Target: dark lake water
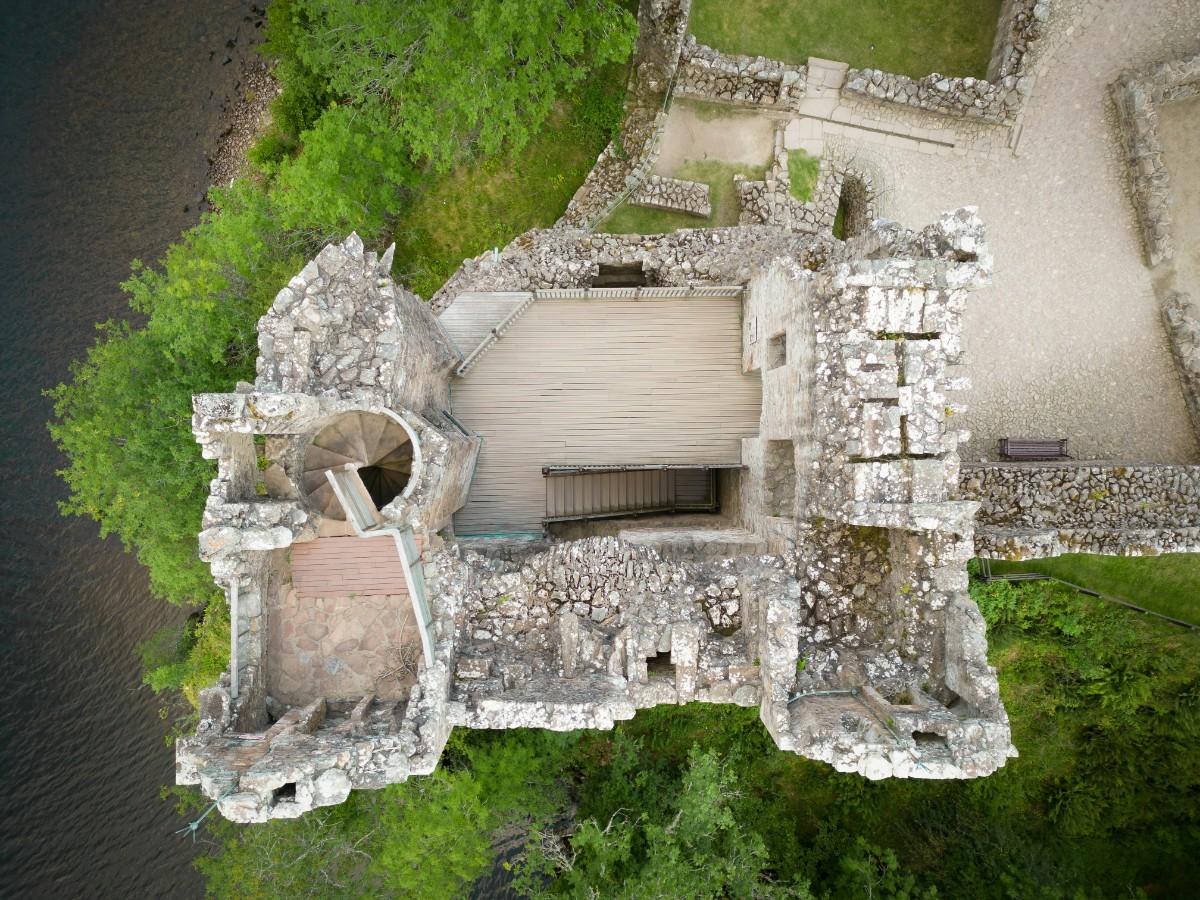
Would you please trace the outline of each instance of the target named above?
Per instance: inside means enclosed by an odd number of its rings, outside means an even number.
[[[95,321],[128,314],[117,284],[127,276],[130,259],[155,260],[179,233],[197,220],[223,104],[234,91],[240,57],[255,40],[257,15],[244,0],[113,0],[3,1],[0,112],[0,423],[2,495],[0,519],[0,895],[18,897],[189,897],[202,893],[190,841],[172,835],[181,823],[158,791],[174,777],[158,698],[141,685],[136,645],[185,613],[149,596],[145,575],[114,539],[99,541],[94,523],[59,518],[55,504],[66,492],[53,473],[61,463],[43,426],[51,410],[39,391],[66,378],[69,362],[93,342]]]

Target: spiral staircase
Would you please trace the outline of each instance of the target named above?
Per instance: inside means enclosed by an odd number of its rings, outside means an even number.
[[[402,493],[412,474],[413,446],[408,433],[401,425],[389,417],[380,413],[345,413],[317,434],[305,453],[302,484],[310,505],[316,511],[330,518],[344,519],[345,515],[325,473],[332,469],[344,470],[347,465],[354,465],[361,480],[377,509],[381,509]]]

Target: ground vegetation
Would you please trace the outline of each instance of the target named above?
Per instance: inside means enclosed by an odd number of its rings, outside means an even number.
[[[802,65],[811,56],[845,62],[856,68],[875,68],[917,78],[936,72],[943,75],[985,77],[999,16],[1001,0],[957,0],[951,4],[935,0],[858,0],[852,4],[839,0],[743,0],[734,4],[725,0],[694,0],[689,27],[699,42],[729,53],[762,56]]]

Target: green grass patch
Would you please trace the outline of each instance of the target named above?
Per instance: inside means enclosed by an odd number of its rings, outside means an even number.
[[[598,231],[615,234],[658,234],[685,228],[708,228],[737,225],[740,207],[733,179],[735,175],[740,174],[751,180],[761,180],[765,175],[766,167],[710,161],[687,161],[672,175],[681,179],[701,182],[709,184],[712,211],[709,217],[703,218],[676,212],[622,204],[599,226]]]
[[[760,55],[793,63],[804,63],[810,55],[845,62],[856,68],[872,67],[917,78],[934,72],[954,76],[985,77],[1002,0],[855,0],[694,0],[689,26],[698,41],[729,53]]]
[[[600,71],[576,96],[562,103],[551,120],[518,155],[492,157],[466,165],[432,182],[399,214],[392,232],[397,245],[395,278],[428,299],[464,261],[494,247],[500,247],[530,228],[550,226],[559,218],[619,125],[628,67],[613,64]]]
[[[819,173],[820,163],[819,158],[811,156],[800,150],[790,150],[788,154],[788,172],[791,195],[802,202],[807,202],[811,197],[816,185]]]
[[[992,569],[994,573],[1034,572],[1059,578],[1101,593],[1124,599],[1159,613],[1194,623],[1200,624],[1200,554],[1170,554],[1146,557],[1124,557],[1072,554],[1054,558],[1016,562],[992,561]]]

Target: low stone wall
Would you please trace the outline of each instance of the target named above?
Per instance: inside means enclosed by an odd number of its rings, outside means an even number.
[[[1145,251],[1151,267],[1173,257],[1175,248],[1171,227],[1169,174],[1163,160],[1163,150],[1158,131],[1157,105],[1200,95],[1200,54],[1187,59],[1162,63],[1142,71],[1123,73],[1111,87],[1118,116],[1118,128],[1130,173],[1130,184],[1135,210],[1140,223]]]
[[[1002,9],[987,79],[945,76],[935,73],[918,79],[870,68],[849,70],[843,90],[883,102],[899,104],[939,114],[975,118],[997,123],[1011,123],[1032,89],[1033,79],[1025,60],[1031,43],[1039,38],[1050,11],[1047,0],[1007,0]]]
[[[558,228],[526,232],[501,250],[499,258],[488,252],[465,262],[463,266],[429,301],[435,312],[443,310],[463,291],[521,291],[550,288],[588,287],[602,264],[642,264],[651,286],[672,286],[744,283],[756,267],[776,256],[789,256],[803,265],[817,266],[833,251],[833,242],[814,235],[797,233],[771,226],[740,226],[736,227],[684,229],[661,235],[613,235]]]
[[[632,205],[676,211],[704,218],[711,214],[710,190],[708,184],[655,175],[651,175],[630,194],[629,201]]]
[[[792,65],[760,56],[747,56],[724,54],[715,49],[698,43],[690,34],[683,44],[675,88],[676,95],[755,105],[784,105],[804,95],[807,78],[807,66]]]
[[[1194,431],[1200,437],[1200,311],[1188,295],[1174,290],[1163,297],[1161,307],[1164,324],[1180,374],[1185,399],[1192,421]]]
[[[1200,467],[1101,463],[1008,463],[961,467],[960,496],[978,502],[976,549],[979,556],[1015,559],[1055,556],[1064,553],[1096,553],[1108,555],[1152,555],[1163,552],[1200,552]]]

